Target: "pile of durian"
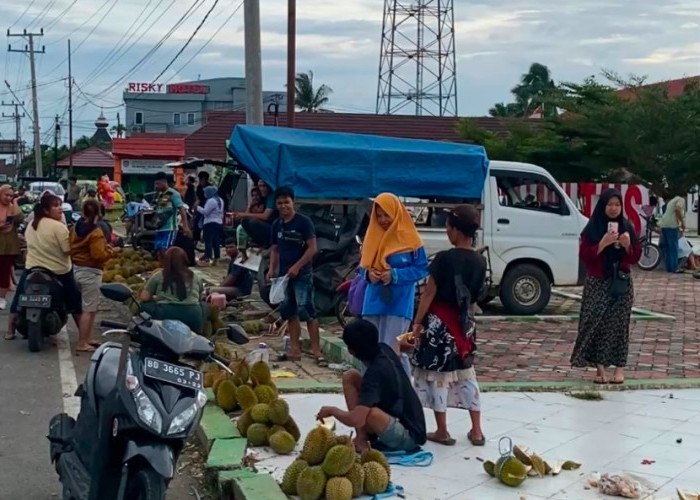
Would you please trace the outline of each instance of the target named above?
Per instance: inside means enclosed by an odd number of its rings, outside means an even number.
[[[326,427],[319,425],[307,434],[300,456],[286,470],[281,483],[281,490],[288,495],[297,495],[302,500],[317,500],[323,498],[327,500],[348,500],[364,495],[377,495],[386,491],[390,480],[391,472],[390,466],[384,454],[369,447],[361,456],[356,454],[351,435],[337,436]]]
[[[107,283],[126,283],[136,294],[141,290],[145,281],[140,275],[144,273],[149,273],[161,266],[160,263],[152,258],[151,254],[144,250],[135,250],[130,248],[124,250],[116,257],[109,260],[105,265],[102,282]]]
[[[279,398],[277,389],[272,380],[269,366],[261,360],[250,366],[246,360],[234,356],[229,365],[233,375],[222,369],[218,371],[210,370],[211,365],[205,369],[204,387],[213,387],[216,404],[226,412],[231,412],[239,408],[244,411],[235,422],[241,435],[246,437],[250,446],[270,446],[277,454],[290,454],[300,438],[300,431],[290,414],[287,402]]]

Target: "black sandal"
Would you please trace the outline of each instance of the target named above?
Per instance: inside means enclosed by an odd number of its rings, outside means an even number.
[[[278,355],[277,360],[279,362],[288,362],[286,361],[295,362],[300,362],[301,360],[301,356],[291,356],[286,353],[285,353]]]

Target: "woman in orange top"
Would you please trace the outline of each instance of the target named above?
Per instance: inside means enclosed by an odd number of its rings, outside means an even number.
[[[96,349],[90,342],[100,298],[100,287],[102,283],[103,268],[106,262],[114,256],[118,249],[112,249],[108,244],[104,233],[99,225],[100,219],[100,204],[94,200],[86,200],[82,207],[82,217],[71,230],[70,235],[71,257],[74,267],[75,278],[81,288],[83,313],[79,323],[79,340],[75,351],[82,352],[91,352]]]
[[[23,216],[17,204],[13,199],[13,190],[11,186],[6,184],[0,187],[0,310],[6,309],[7,303],[5,298],[12,281],[12,274],[15,261],[20,252],[20,244],[17,229],[18,224],[23,220]]]

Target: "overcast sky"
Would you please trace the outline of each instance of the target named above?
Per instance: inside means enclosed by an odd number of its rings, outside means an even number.
[[[694,0],[455,0],[455,19],[459,115],[484,116],[495,102],[511,100],[509,90],[533,61],[547,64],[556,81],[577,81],[600,72],[601,68],[647,76],[650,82],[700,74],[700,4]],[[42,136],[49,137],[55,113],[67,124],[67,88],[63,80],[67,74],[67,38],[72,39],[74,79],[82,92],[75,90],[75,136],[92,133],[101,104],[111,125],[115,122],[125,84],[132,81],[151,82],[180,49],[215,0],[27,0],[0,4],[0,18],[13,32],[26,28],[37,31],[44,26],[46,54],[36,56]],[[313,70],[317,84],[326,83],[334,89],[329,107],[340,112],[375,112],[383,0],[298,0],[298,71]],[[208,77],[243,76],[243,8],[231,16],[241,0],[221,0],[190,46],[159,80],[162,84]],[[286,75],[286,0],[261,0],[264,89],[283,91]],[[31,112],[29,67],[26,55],[5,53],[4,76]],[[1,138],[14,138],[14,124],[5,118],[0,119]],[[180,17],[196,3],[196,8],[185,22],[166,37]],[[6,103],[12,99],[4,84],[0,85],[0,96]],[[153,55],[129,75],[135,64],[151,50]],[[28,117],[23,122],[24,139],[31,141]],[[21,38],[10,38],[14,49],[25,45]]]

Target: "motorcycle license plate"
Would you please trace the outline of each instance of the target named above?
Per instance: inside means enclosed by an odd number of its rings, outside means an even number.
[[[144,374],[148,377],[184,387],[196,389],[201,389],[203,382],[203,376],[201,372],[190,368],[165,362],[163,361],[151,358],[145,358],[145,365]]]
[[[19,296],[18,305],[20,307],[43,308],[51,308],[51,295],[28,295],[22,294]]]

